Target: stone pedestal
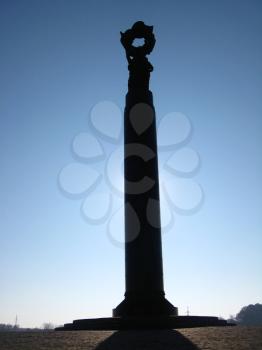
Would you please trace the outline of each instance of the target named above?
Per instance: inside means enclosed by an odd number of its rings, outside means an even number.
[[[228,324],[225,320],[221,320],[216,317],[204,316],[175,316],[163,317],[159,316],[157,317],[132,317],[124,318],[118,317],[106,318],[88,319],[76,320],[71,323],[65,324],[64,327],[60,327],[55,330],[60,331],[67,331],[90,330],[134,330],[157,329],[177,329],[182,328],[205,327],[236,326],[233,324]]]

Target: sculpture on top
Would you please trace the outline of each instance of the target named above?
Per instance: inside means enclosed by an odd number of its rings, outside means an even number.
[[[155,45],[155,37],[153,33],[153,26],[149,26],[145,25],[143,21],[139,21],[134,24],[132,28],[123,33],[121,31],[121,42],[124,48],[125,48],[127,60],[129,64],[128,68],[130,72],[129,80],[128,84],[129,90],[138,89],[142,89],[149,90],[149,85],[150,73],[153,71],[153,67],[145,55],[149,55],[152,51]],[[144,38],[144,45],[136,47],[132,45],[135,39],[141,39]]]

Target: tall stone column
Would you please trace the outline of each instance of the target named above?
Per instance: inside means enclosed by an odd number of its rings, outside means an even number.
[[[121,41],[125,49],[128,62],[129,73],[128,92],[126,96],[126,104],[124,118],[124,142],[125,158],[124,163],[125,185],[125,271],[126,287],[125,298],[113,311],[113,316],[127,317],[138,316],[166,316],[177,315],[177,308],[165,299],[163,280],[163,272],[159,192],[157,143],[155,113],[152,93],[149,89],[150,74],[153,68],[146,56],[153,50],[155,39],[153,32],[153,27],[147,26],[142,22],[136,22],[131,29],[121,34]],[[136,47],[132,46],[134,38],[144,38],[145,42],[143,46]]]

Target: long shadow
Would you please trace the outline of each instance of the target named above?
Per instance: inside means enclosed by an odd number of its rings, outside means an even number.
[[[145,349],[152,350],[201,350],[188,339],[176,330],[143,330],[141,331],[120,331],[116,332],[110,336],[97,346],[94,350],[108,350],[112,349],[117,350],[133,350],[140,349],[147,350]]]

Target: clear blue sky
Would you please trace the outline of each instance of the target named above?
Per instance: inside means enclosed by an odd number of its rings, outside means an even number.
[[[202,186],[205,196],[204,204],[196,214],[186,216],[176,215],[173,229],[163,236],[165,288],[168,299],[179,308],[180,314],[185,314],[188,305],[191,314],[227,317],[249,303],[262,302],[262,214],[262,160],[261,156],[262,108],[262,20],[262,1],[226,0],[136,1],[2,0],[0,4],[0,41],[1,45],[0,68],[0,155],[1,159],[0,186],[0,322],[13,323],[16,313],[21,326],[38,326],[47,321],[59,324],[81,318],[111,315],[111,311],[124,297],[124,251],[112,244],[105,232],[105,225],[90,225],[80,215],[81,200],[72,200],[63,196],[57,183],[57,177],[61,169],[73,159],[70,147],[73,137],[81,132],[91,131],[88,120],[91,108],[100,101],[109,100],[123,108],[128,74],[124,53],[119,41],[119,30],[126,30],[138,19],[154,25],[157,44],[150,58],[155,69],[152,75],[151,84],[158,119],[169,112],[177,111],[189,116],[195,130],[190,145],[199,153],[202,166],[195,178]],[[123,234],[123,227],[119,226],[117,234]]]

